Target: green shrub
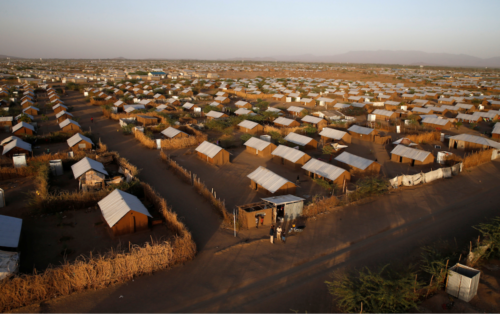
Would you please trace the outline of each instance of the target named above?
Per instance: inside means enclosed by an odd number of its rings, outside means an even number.
[[[488,258],[491,257],[500,257],[500,217],[495,217],[488,223],[483,223],[473,227],[480,232],[483,238],[483,245],[489,245],[489,249],[485,253],[484,257]]]
[[[387,265],[374,272],[367,268],[363,269],[357,273],[350,273],[338,276],[331,282],[325,281],[330,293],[336,298],[338,306],[345,312],[356,313],[361,311],[361,303],[363,303],[363,312],[382,313],[397,313],[406,312],[417,307],[417,296],[414,291],[421,287],[420,283],[415,283],[415,274],[408,269],[402,272],[390,271]]]
[[[246,133],[242,135],[241,135],[240,139],[244,142],[248,141],[251,137],[252,139],[252,135],[247,133]]]
[[[124,126],[122,126],[122,130],[123,134],[131,134],[132,132],[132,130],[134,126],[133,124],[128,124]]]

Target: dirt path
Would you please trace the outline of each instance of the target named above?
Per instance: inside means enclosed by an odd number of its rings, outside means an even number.
[[[324,283],[331,271],[348,266],[361,266],[400,261],[414,261],[413,251],[420,246],[442,239],[465,242],[476,233],[470,226],[499,214],[497,205],[500,198],[497,192],[500,187],[500,162],[494,162],[480,167],[449,180],[440,180],[427,185],[394,193],[361,205],[342,208],[309,221],[306,229],[299,236],[289,237],[287,243],[272,245],[266,241],[260,241],[216,255],[216,248],[222,243],[229,243],[230,236],[217,229],[218,220],[205,203],[190,192],[191,188],[169,173],[159,161],[157,152],[140,147],[137,142],[116,132],[116,123],[99,118],[94,124],[106,144],[143,169],[141,178],[154,186],[185,219],[188,226],[193,230],[197,243],[205,244],[196,258],[185,265],[139,278],[127,283],[113,286],[106,289],[78,294],[46,303],[41,307],[31,307],[22,311],[69,312],[288,312],[292,309],[302,312],[326,312],[331,310],[331,302]]]

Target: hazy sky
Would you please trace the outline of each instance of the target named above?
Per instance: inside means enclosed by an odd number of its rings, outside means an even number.
[[[128,58],[190,58],[207,59],[310,54],[319,55],[331,55],[356,50],[408,50],[468,54],[484,58],[500,56],[500,1],[458,0],[408,1],[404,0],[392,1],[371,0],[367,1],[316,1],[312,0],[296,1],[242,1],[238,0],[222,1],[178,1],[99,1],[1,0],[0,5],[0,54],[23,57],[62,58],[110,58],[122,56]]]

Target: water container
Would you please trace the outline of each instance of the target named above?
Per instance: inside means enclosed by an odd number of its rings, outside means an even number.
[[[262,135],[261,134],[260,139],[268,142],[271,142],[271,136],[269,135]]]

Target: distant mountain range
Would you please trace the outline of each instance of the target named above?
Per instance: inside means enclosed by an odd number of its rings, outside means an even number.
[[[236,61],[240,60],[253,61],[272,61],[305,62],[345,63],[391,64],[410,65],[445,66],[474,67],[500,67],[500,57],[488,58],[481,58],[463,54],[435,53],[428,53],[420,51],[401,51],[380,50],[376,51],[352,51],[342,54],[327,56],[318,56],[310,54],[291,56],[276,56],[253,58],[238,58],[226,59]]]
[[[473,67],[483,67],[500,68],[500,57],[486,58],[481,58],[463,54],[435,53],[428,53],[420,51],[401,51],[379,50],[377,51],[352,51],[342,54],[317,56],[312,54],[294,55],[283,55],[251,58],[245,57],[226,59],[218,59],[218,61],[226,60],[229,61],[276,61],[299,62],[349,63],[379,64],[410,65],[438,66]],[[141,60],[139,59],[130,59],[122,57],[116,57],[107,60]],[[11,56],[0,55],[0,60],[8,57],[12,59],[28,59]],[[170,58],[156,58],[154,60],[174,60]],[[153,59],[141,59],[144,60],[151,60]]]

